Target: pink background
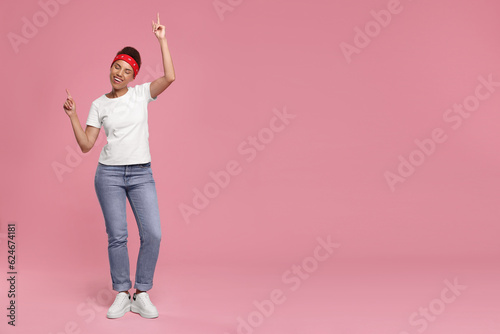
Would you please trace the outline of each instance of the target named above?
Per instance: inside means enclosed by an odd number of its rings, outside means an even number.
[[[7,278],[7,223],[17,223],[17,327],[7,326],[7,280],[0,284],[1,333],[174,333],[308,333],[317,334],[500,333],[500,154],[500,87],[478,90],[489,96],[455,129],[443,118],[454,105],[472,101],[481,76],[500,83],[499,1],[402,0],[385,28],[375,23],[372,13],[396,6],[393,0],[277,1],[232,1],[231,10],[219,16],[211,1],[78,1],[29,0],[1,2],[2,92],[0,225],[1,273]],[[92,152],[75,155],[77,145],[69,120],[62,108],[68,88],[75,100],[80,121],[84,126],[91,102],[111,89],[108,77],[109,64],[118,50],[129,44],[141,51],[143,65],[134,85],[153,80],[162,74],[160,48],[150,26],[158,10],[165,28],[177,79],[149,108],[150,146],[162,221],[163,239],[151,296],[161,316],[151,321],[130,312],[120,319],[106,320],[106,312],[113,299],[103,216],[92,185],[100,151],[106,140],[103,129]],[[178,205],[192,205],[194,191],[212,181],[209,172],[222,170],[233,159],[243,170],[187,224]],[[421,159],[415,140],[431,139],[433,129],[440,128],[446,137],[405,180],[390,187],[384,173],[398,173],[399,157]],[[296,116],[250,161],[237,150],[250,136],[267,135],[274,108]],[[373,29],[369,44],[347,59],[341,50],[342,43],[355,44],[356,28],[365,29],[366,24]],[[258,318],[254,301],[267,300],[276,288],[287,298],[268,316]],[[293,265],[317,264],[295,290],[282,278]],[[127,203],[132,282],[139,244],[136,222]],[[310,262],[321,237],[341,244],[326,261]],[[454,280],[467,287],[450,303],[439,302],[442,291]],[[8,36],[22,36],[27,22],[40,24],[23,43],[13,47]],[[410,316],[424,307],[430,308],[433,315],[412,323]],[[53,164],[63,165],[72,170],[57,177]],[[238,317],[256,326],[243,328]]]

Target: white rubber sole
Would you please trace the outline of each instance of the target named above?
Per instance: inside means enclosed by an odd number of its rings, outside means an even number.
[[[123,316],[128,312],[131,310],[131,305],[130,305],[121,312],[117,314],[107,314],[107,318],[112,319],[119,318]]]

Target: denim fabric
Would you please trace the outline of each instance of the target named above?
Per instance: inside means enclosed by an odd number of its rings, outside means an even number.
[[[129,259],[127,245],[128,235],[126,213],[126,199],[127,197],[137,222],[140,238],[140,248],[137,263],[134,288],[144,291],[150,290],[153,285],[153,277],[159,253],[161,238],[161,228],[157,194],[150,161],[149,163],[130,165],[106,165],[98,163],[94,182],[96,194],[103,213],[108,241],[108,253],[113,291],[125,291],[131,288]]]

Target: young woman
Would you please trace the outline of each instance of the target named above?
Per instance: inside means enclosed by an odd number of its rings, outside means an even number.
[[[107,312],[107,318],[119,318],[129,311],[135,312],[146,318],[157,318],[158,313],[147,292],[153,285],[153,277],[159,252],[161,237],[160,217],[156,189],[151,167],[151,158],[149,149],[148,114],[147,106],[175,80],[175,74],[165,35],[165,26],[161,25],[158,12],[157,22],[152,22],[153,31],[159,42],[163,60],[164,76],[147,83],[128,88],[128,84],[135,79],[141,65],[140,53],[135,49],[128,46],[118,52],[112,63],[109,76],[112,90],[93,101],[88,117],[85,132],[81,126],[76,111],[76,104],[67,89],[67,98],[63,107],[71,122],[77,142],[84,153],[91,150],[98,136],[101,126],[103,126],[107,137],[107,143],[102,149],[97,167],[94,181],[96,194],[103,213],[108,241],[108,253],[113,290],[118,291],[115,300]],[[138,256],[133,299],[128,291],[132,286],[130,279],[127,244],[126,197],[129,202],[135,216],[140,236],[140,248]]]

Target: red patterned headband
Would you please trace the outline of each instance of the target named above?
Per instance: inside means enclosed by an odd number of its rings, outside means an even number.
[[[118,54],[114,59],[111,65],[111,66],[118,60],[122,60],[126,62],[131,65],[134,71],[134,78],[135,78],[139,71],[139,67],[136,61],[130,56],[126,54]]]

